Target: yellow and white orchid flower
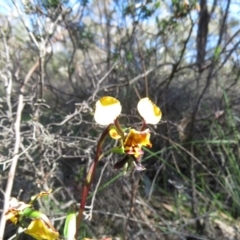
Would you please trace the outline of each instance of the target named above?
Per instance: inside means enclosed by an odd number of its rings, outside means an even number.
[[[146,124],[157,124],[161,119],[162,114],[160,109],[147,97],[146,98],[142,98],[138,103],[137,108],[139,113],[144,120],[145,120]]]
[[[120,114],[122,109],[121,104],[116,98],[109,96],[104,96],[96,102],[96,106],[94,116],[95,121],[99,124],[102,125],[106,126],[114,122],[114,121]],[[162,114],[160,109],[147,97],[141,99],[140,100],[137,105],[137,108],[139,113],[146,123],[147,124],[156,124],[161,120]]]
[[[96,106],[94,116],[95,121],[99,124],[105,126],[106,126],[114,122],[115,119],[120,115],[122,108],[120,103],[117,99],[110,96],[107,96],[103,97],[96,102]]]

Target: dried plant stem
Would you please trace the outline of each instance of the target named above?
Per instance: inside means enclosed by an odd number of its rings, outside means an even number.
[[[15,175],[18,161],[19,157],[19,152],[21,141],[21,136],[20,127],[22,111],[24,106],[23,99],[24,86],[28,81],[36,69],[39,65],[39,61],[37,60],[35,64],[33,66],[29,71],[25,78],[24,82],[20,90],[18,101],[18,105],[17,110],[16,117],[14,125],[15,136],[15,140],[13,156],[10,169],[9,171],[7,184],[6,189],[4,195],[4,203],[2,215],[0,223],[0,239],[3,239],[5,228],[6,223],[5,214],[9,206],[9,202],[12,190]]]
[[[6,96],[6,100],[8,108],[7,116],[10,121],[12,120],[12,107],[11,100],[12,82],[12,75],[10,69],[11,64],[10,63],[10,58],[9,47],[8,45],[6,36],[3,30],[1,28],[1,34],[3,41],[4,46],[6,55],[6,64],[7,76],[4,76],[5,86]]]
[[[140,57],[142,65],[142,67],[144,71],[144,79],[145,83],[146,97],[150,96],[149,95],[148,90],[148,81],[146,71],[145,62],[144,64],[144,59],[140,46],[138,41],[137,40],[137,44]]]
[[[107,160],[103,167],[100,174],[98,181],[96,185],[96,187],[93,194],[92,198],[89,212],[88,217],[89,220],[93,219],[92,218],[94,204],[96,197],[96,195],[98,191],[101,181],[103,177],[103,175],[108,164],[108,162]]]
[[[131,195],[130,208],[129,210],[127,219],[125,224],[123,240],[127,239],[127,230],[130,219],[132,218],[134,213],[135,207],[136,198],[139,184],[140,176],[139,174],[136,174],[136,176],[134,176],[136,172],[134,169],[131,173]]]

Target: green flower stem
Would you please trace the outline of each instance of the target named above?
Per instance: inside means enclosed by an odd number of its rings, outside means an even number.
[[[76,227],[76,239],[78,239],[78,232],[83,216],[84,209],[86,204],[87,197],[92,184],[93,179],[95,175],[96,169],[98,162],[103,156],[102,151],[102,147],[105,140],[108,135],[109,131],[109,130],[112,126],[112,124],[110,124],[102,133],[99,140],[97,145],[97,149],[94,161],[91,165],[86,177],[82,192],[80,203],[79,214],[78,212]]]
[[[71,205],[68,211],[67,216],[65,221],[64,230],[64,239],[73,240],[75,239],[76,227],[76,207],[74,203],[73,205]]]

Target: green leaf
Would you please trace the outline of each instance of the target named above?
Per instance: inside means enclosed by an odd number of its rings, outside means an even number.
[[[156,9],[160,7],[161,3],[160,5],[160,1],[156,1],[155,4],[154,4]]]
[[[215,49],[214,54],[214,61],[217,61],[221,53],[221,46],[217,46]]]

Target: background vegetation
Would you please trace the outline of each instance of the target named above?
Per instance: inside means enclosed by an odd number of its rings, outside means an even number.
[[[79,202],[83,181],[87,170],[94,157],[96,143],[102,129],[94,123],[92,115],[95,101],[105,95],[114,96],[121,101],[124,111],[120,122],[127,126],[138,126],[140,120],[135,107],[140,97],[148,95],[162,109],[163,119],[159,125],[151,127],[153,148],[146,150],[143,161],[146,171],[125,175],[111,168],[119,156],[112,155],[102,160],[98,168],[89,203],[92,207],[92,221],[85,220],[82,226],[81,237],[99,238],[105,236],[119,239],[240,239],[240,167],[239,160],[240,86],[239,82],[240,70],[240,54],[239,1],[201,0],[152,0],[144,1],[94,0],[90,1],[58,0],[32,0],[18,1],[0,2],[1,13],[0,18],[0,76],[1,80],[0,95],[0,207],[2,214],[11,194],[26,202],[32,194],[52,188],[53,193],[48,200],[38,202],[40,209],[49,215],[57,229],[61,229],[68,208],[72,202]],[[7,224],[4,239],[9,238],[17,231]],[[4,228],[1,222],[0,239]]]

